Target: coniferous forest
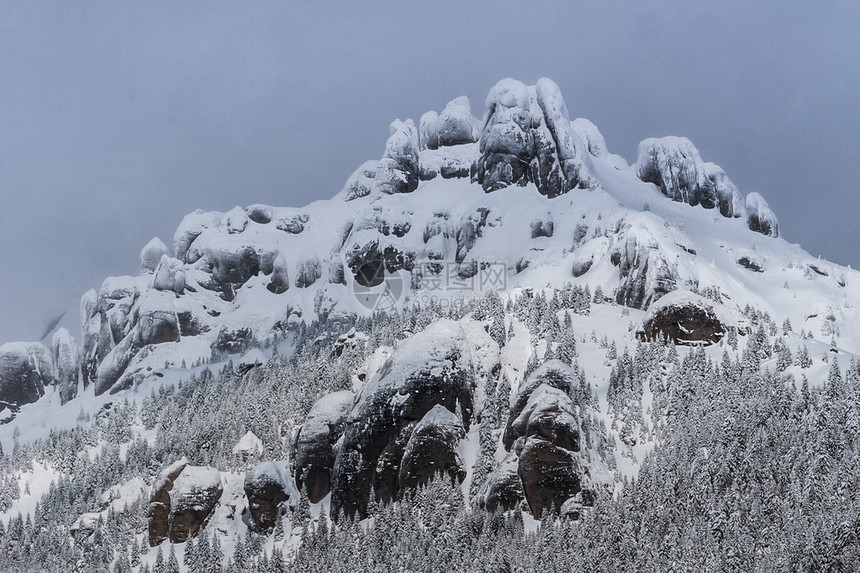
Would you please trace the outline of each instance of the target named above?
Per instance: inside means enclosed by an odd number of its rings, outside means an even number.
[[[710,349],[636,340],[625,347],[576,330],[577,317],[587,316],[593,308],[590,292],[570,288],[502,302],[491,295],[446,312],[432,307],[336,325],[315,323],[284,334],[292,351],[273,355],[267,364],[244,372],[232,365],[194,365],[185,381],[145,393],[142,388],[93,415],[81,413],[80,425],[0,454],[0,510],[7,510],[24,494],[16,477],[38,465],[53,467],[58,475],[30,513],[12,517],[0,532],[0,571],[208,572],[269,571],[853,571],[860,567],[860,364],[852,360],[842,363],[834,352],[815,359],[828,362],[826,380],[811,384],[805,375],[812,361],[804,345],[792,354],[786,341],[791,325],[780,328],[767,316],[747,308],[752,328]],[[583,384],[571,391],[580,412],[604,413],[583,417],[583,431],[613,471],[615,486],[598,489],[593,503],[573,517],[548,511],[539,521],[519,509],[487,512],[474,501],[501,438],[511,399],[511,381],[502,376],[486,385],[484,407],[478,419],[481,448],[468,488],[443,475],[392,503],[372,499],[366,519],[329,515],[302,492],[298,504],[285,508],[274,530],[260,534],[249,531],[229,542],[211,525],[185,544],[150,547],[146,537],[148,496],[140,496],[120,510],[112,508],[83,536],[73,526],[80,515],[97,510],[103,491],[139,476],[149,484],[163,468],[179,458],[239,473],[255,461],[290,457],[290,436],[318,397],[349,387],[356,368],[372,351],[415,333],[442,317],[479,321],[502,347],[510,343],[514,322],[528,331],[531,356],[524,378],[546,360],[561,359],[580,373]],[[586,347],[600,349],[611,369],[605,403],[590,391],[579,356]],[[619,470],[612,436],[622,443],[653,442],[634,477]],[[332,348],[339,335],[353,328],[368,334],[366,347],[348,349],[333,359]],[[237,459],[232,446],[249,430],[266,446],[253,460]]]

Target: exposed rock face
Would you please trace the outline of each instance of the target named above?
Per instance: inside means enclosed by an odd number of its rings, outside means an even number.
[[[170,506],[171,508],[170,495],[175,480],[187,465],[187,460],[182,459],[172,464],[163,470],[153,484],[148,511],[148,534],[150,547],[156,546],[169,537]]]
[[[19,406],[37,401],[44,393],[44,388],[53,382],[51,357],[51,353],[43,344],[36,342],[27,343],[17,342],[0,345],[0,406]]]
[[[286,462],[279,462],[268,461],[259,464],[246,474],[244,489],[248,502],[250,516],[249,527],[254,531],[264,533],[271,531],[275,526],[285,503],[289,502],[294,505],[298,500],[298,493],[289,472]]]
[[[78,387],[80,363],[78,347],[75,341],[66,328],[59,328],[52,337],[52,353],[54,368],[54,377],[58,386],[61,402],[64,404],[76,396]]]
[[[718,208],[721,214],[726,217],[742,217],[746,215],[743,199],[737,189],[720,167],[712,163],[703,162],[697,149],[688,139],[680,137],[648,138],[639,144],[637,167],[640,179],[658,186],[663,194],[675,201],[687,203],[692,206],[700,205],[708,209]]]
[[[148,516],[149,544],[154,547],[166,539],[174,543],[182,543],[195,536],[203,526],[215,507],[223,492],[220,473],[215,468],[188,465],[186,460],[180,460],[162,471],[152,488]]]
[[[331,489],[331,474],[337,454],[336,445],[343,433],[348,415],[352,408],[355,396],[352,392],[346,390],[327,395],[316,402],[309,412],[306,421],[301,427],[297,435],[294,455],[296,476],[296,485],[299,489],[306,485],[308,497],[312,503],[317,503],[327,495]]]
[[[575,375],[569,366],[558,360],[550,360],[535,370],[521,386],[511,407],[508,421],[503,438],[503,444],[510,452],[507,470],[499,469],[491,475],[484,487],[479,502],[489,509],[508,506],[514,502],[514,490],[506,477],[511,471],[510,467],[516,460],[516,471],[521,483],[521,491],[533,516],[539,518],[547,511],[559,511],[564,501],[582,491],[590,481],[587,470],[579,461],[581,423],[570,395],[576,381]]]
[[[412,431],[400,464],[399,475],[399,488],[403,490],[416,488],[429,482],[438,474],[447,474],[453,481],[460,482],[465,479],[466,473],[463,463],[456,449],[459,442],[465,435],[462,425],[458,417],[440,404],[432,408],[421,420]]]
[[[532,437],[527,439],[519,457],[518,472],[522,481],[523,491],[531,513],[535,518],[539,518],[546,511],[559,512],[564,502],[582,490],[581,477],[584,471],[579,462],[579,458],[570,451],[541,439]]]
[[[567,110],[557,85],[547,78],[542,78],[533,86],[527,86],[515,80],[508,79],[500,81],[489,92],[486,103],[487,117],[480,140],[480,155],[476,170],[476,179],[487,192],[513,185],[524,185],[532,181],[541,194],[552,197],[565,193],[571,189],[590,186],[590,178],[578,158]]]
[[[761,234],[775,238],[779,236],[779,230],[778,221],[775,215],[761,195],[755,192],[747,195],[746,202],[746,209],[748,213],[748,225],[750,229]]]
[[[462,425],[468,428],[472,412],[472,368],[470,355],[461,326],[451,321],[441,320],[402,342],[377,374],[365,384],[347,421],[342,443],[337,455],[332,474],[332,514],[336,515],[343,509],[348,516],[365,515],[371,486],[377,476],[377,465],[385,452],[400,448],[399,443],[408,444],[403,439],[403,429],[412,423],[420,421],[436,404],[456,412],[458,405],[463,415]]]
[[[419,147],[417,130],[413,120],[404,121],[396,120],[390,126],[390,135],[382,158],[379,162],[373,183],[372,192],[383,194],[410,193],[418,187],[419,177],[418,151]]]
[[[556,389],[564,396],[568,396],[576,382],[571,368],[559,360],[550,360],[541,365],[523,382],[510,409],[508,421],[503,438],[503,443],[506,449],[510,450],[516,439],[524,435],[531,414],[541,404],[533,401],[525,419],[521,420],[521,416],[530,404],[531,399],[536,390],[543,387],[541,394],[548,388]],[[572,410],[572,405],[564,404],[565,410]],[[557,398],[553,396],[554,402],[558,402]]]
[[[675,291],[657,302],[649,311],[644,324],[644,338],[649,341],[660,339],[669,340],[676,344],[691,345],[703,344],[708,345],[718,342],[727,332],[728,326],[736,326],[736,322],[732,324],[727,324],[728,309],[696,294],[686,291]]]
[[[580,424],[577,418],[574,406],[568,394],[544,382],[531,393],[525,406],[518,417],[511,421],[510,433],[506,435],[506,439],[536,436],[557,446],[576,452],[580,450]]]
[[[219,331],[216,341],[211,346],[213,356],[217,357],[227,355],[241,354],[247,351],[254,339],[252,330],[248,328],[231,329],[224,327]]]
[[[161,260],[162,256],[168,254],[167,247],[159,238],[155,237],[148,242],[143,248],[140,254],[140,269],[141,273],[146,272],[153,272],[156,268]]]
[[[619,268],[619,274],[622,282],[616,292],[616,303],[639,309],[645,309],[654,301],[669,292],[675,290],[677,281],[676,273],[665,257],[654,237],[645,229],[637,227],[627,227],[610,252],[611,262]]]
[[[252,221],[259,224],[267,224],[272,221],[274,214],[274,208],[270,206],[261,204],[255,204],[247,207],[246,209],[247,217]]]
[[[514,452],[510,452],[503,461],[488,477],[478,494],[477,499],[479,507],[490,512],[501,510],[505,511],[518,508],[524,498],[521,479],[518,473],[518,458]]]

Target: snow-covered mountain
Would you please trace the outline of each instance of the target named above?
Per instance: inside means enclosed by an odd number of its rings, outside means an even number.
[[[302,207],[238,206],[226,213],[196,210],[180,222],[170,247],[156,237],[141,249],[139,275],[109,278],[82,297],[79,339],[62,328],[53,335],[51,349],[37,342],[0,345],[0,444],[9,450],[14,431],[33,441],[50,431],[82,424],[102,406],[171,384],[208,364],[229,361],[243,374],[272,360],[273,347],[289,353],[312,342],[299,338],[335,333],[331,361],[354,355],[344,379],[288,423],[290,460],[220,477],[219,471],[176,459],[153,480],[141,475],[151,487],[148,540],[183,543],[214,519],[226,533],[226,516],[244,503],[252,515],[242,528],[270,532],[282,503],[296,507],[303,488],[316,510],[365,518],[374,499],[396,501],[442,470],[472,493],[476,505],[491,510],[517,508],[522,501],[535,518],[552,509],[571,516],[635,472],[654,444],[657,421],[618,414],[617,386],[624,375],[620,349],[652,341],[719,348],[738,336],[754,338],[761,325],[782,324],[785,351],[821,357],[860,352],[860,278],[854,270],[818,259],[780,238],[777,218],[759,193],[742,194],[718,165],[704,161],[691,141],[677,136],[644,140],[634,164],[610,152],[597,127],[584,118],[572,119],[557,86],[545,77],[532,87],[507,78],[489,90],[482,118],[474,117],[467,97],[454,98],[442,111],[392,123],[382,158],[362,164],[335,197]],[[368,326],[381,316],[423,311],[439,319],[402,331],[398,343],[373,347]],[[479,437],[479,425],[504,384],[507,401],[493,416],[505,416],[494,438]],[[252,433],[240,449],[255,460],[263,449]],[[102,513],[90,511],[86,529],[92,534]],[[654,387],[637,398],[645,413]],[[528,324],[531,312],[553,315]],[[807,369],[789,359],[780,369]],[[55,480],[63,471],[40,466]],[[478,449],[489,448],[487,466]]]

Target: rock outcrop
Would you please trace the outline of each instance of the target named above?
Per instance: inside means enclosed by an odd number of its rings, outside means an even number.
[[[616,291],[616,303],[639,309],[645,309],[655,300],[677,288],[677,275],[653,235],[646,228],[635,226],[628,226],[622,232],[610,251],[611,263],[618,267],[620,284]]]
[[[79,380],[80,361],[78,347],[76,341],[65,328],[59,328],[52,337],[52,353],[54,368],[54,376],[63,405],[77,395]]]
[[[44,394],[45,386],[53,383],[53,369],[50,352],[43,344],[36,342],[17,342],[0,345],[0,407],[10,406],[15,407],[35,402]]]
[[[462,482],[466,476],[465,467],[457,451],[457,445],[465,434],[461,422],[454,413],[440,405],[435,405],[412,430],[400,463],[398,481],[400,490],[414,489],[427,483],[440,474],[445,474],[455,483]]]
[[[332,474],[332,514],[337,516],[342,509],[347,516],[366,515],[371,487],[384,475],[383,485],[395,496],[400,492],[400,485],[391,481],[395,475],[399,481],[399,467],[403,456],[396,453],[407,446],[412,427],[438,404],[452,412],[462,412],[461,424],[467,429],[471,420],[473,372],[469,350],[462,327],[455,322],[440,320],[402,342],[376,375],[365,384],[347,420],[342,442],[337,454]]]
[[[417,189],[419,181],[419,166],[418,157],[419,145],[417,129],[412,119],[404,121],[396,120],[390,126],[390,136],[386,143],[384,154],[378,164],[371,192],[381,194],[409,193]]]
[[[744,217],[746,213],[744,202],[739,192],[720,167],[712,163],[703,162],[698,151],[691,141],[682,137],[648,138],[639,144],[637,167],[638,176],[643,181],[654,184],[659,187],[662,193],[674,201],[686,203],[692,206],[700,205],[707,209],[717,208],[724,217]]]
[[[294,452],[296,483],[297,488],[306,487],[308,498],[313,504],[320,501],[331,491],[331,474],[337,454],[337,443],[343,433],[348,415],[352,409],[355,396],[352,392],[345,390],[326,395],[314,404],[296,437]]]
[[[746,202],[746,208],[748,215],[748,225],[750,229],[761,234],[775,238],[779,236],[779,229],[778,220],[766,201],[759,193],[754,192],[747,195]]]
[[[476,168],[476,179],[487,192],[513,185],[525,185],[533,182],[540,193],[552,198],[578,187],[584,188],[591,185],[590,177],[578,157],[567,109],[557,85],[547,78],[542,78],[532,87],[511,79],[502,80],[491,89],[486,100],[487,116],[480,140],[480,154]]]
[[[215,507],[223,492],[220,473],[216,468],[188,465],[186,460],[180,460],[162,471],[153,486],[148,513],[149,545],[156,546],[167,538],[173,543],[182,543],[195,536],[205,524]]]
[[[710,345],[718,342],[727,334],[729,326],[738,327],[738,322],[733,312],[721,305],[690,292],[678,290],[667,295],[655,303],[650,309],[643,325],[644,339],[649,341],[660,339],[683,345]]]
[[[533,372],[522,384],[511,406],[502,444],[510,453],[506,462],[489,477],[479,497],[479,503],[490,510],[500,507],[506,508],[513,505],[516,491],[510,480],[513,464],[516,463],[516,474],[519,478],[522,495],[534,517],[539,518],[547,511],[559,512],[565,501],[590,487],[590,479],[587,465],[581,462],[580,445],[581,423],[576,406],[570,396],[577,382],[575,375],[569,366],[558,360],[549,360]]]
[[[163,256],[168,254],[167,247],[159,238],[155,237],[146,244],[141,251],[140,256],[140,269],[141,273],[150,272],[154,272]]]
[[[250,517],[248,525],[253,532],[267,533],[273,529],[281,515],[285,504],[294,505],[298,502],[298,493],[292,479],[286,462],[267,461],[259,464],[247,473],[244,483],[244,490],[247,497]]]

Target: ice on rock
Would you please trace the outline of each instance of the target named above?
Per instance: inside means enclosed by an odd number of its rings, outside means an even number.
[[[439,145],[439,114],[435,111],[428,111],[422,115],[419,121],[419,148],[421,151],[429,149],[432,150],[438,149]]]
[[[154,272],[160,261],[163,255],[168,254],[167,246],[157,237],[153,237],[142,249],[140,255],[140,272]]]
[[[779,231],[778,220],[766,201],[759,193],[754,192],[747,195],[746,200],[746,209],[748,213],[748,225],[750,229],[761,234],[775,238],[779,236]]]
[[[639,178],[643,181],[657,185],[662,193],[674,201],[686,203],[692,206],[700,205],[707,209],[718,208],[723,217],[742,217],[746,215],[741,195],[719,166],[702,160],[698,150],[689,139],[681,137],[647,138],[639,144],[636,168]]]

